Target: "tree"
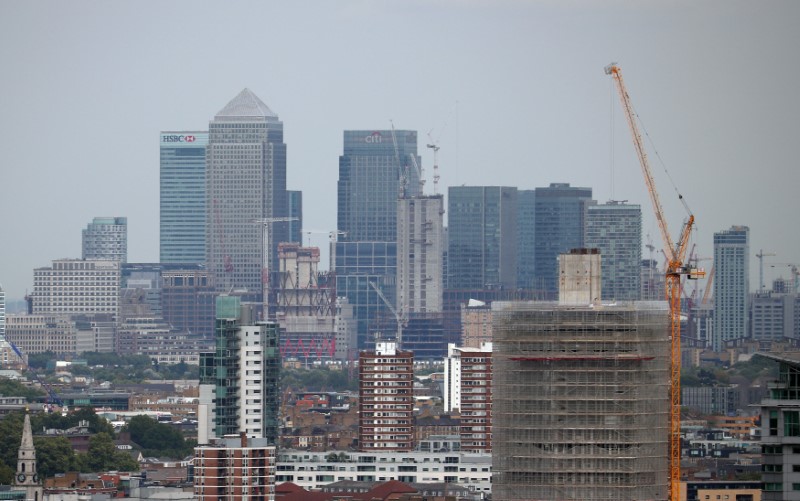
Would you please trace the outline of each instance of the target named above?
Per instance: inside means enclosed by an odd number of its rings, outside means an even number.
[[[108,469],[113,469],[116,448],[111,437],[106,433],[98,433],[90,438],[86,464],[91,472],[104,471]]]
[[[7,396],[16,396],[25,397],[28,402],[40,399],[41,397],[45,396],[45,392],[40,389],[27,386],[17,381],[3,377],[0,377],[0,395]]]
[[[56,474],[74,470],[76,465],[75,454],[68,439],[62,436],[55,437],[34,437],[34,444],[36,449],[37,469],[40,477],[44,478],[52,476]]]
[[[192,443],[187,442],[179,431],[173,428],[169,424],[160,423],[147,416],[134,416],[127,425],[126,428],[130,434],[131,440],[138,444],[143,448],[146,455],[167,455],[175,457],[182,457],[191,453],[192,447]]]

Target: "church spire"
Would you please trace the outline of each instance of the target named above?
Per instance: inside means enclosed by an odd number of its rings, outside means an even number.
[[[18,465],[14,485],[17,487],[23,487],[28,493],[25,499],[33,499],[37,501],[41,499],[41,493],[40,480],[37,472],[36,463],[36,452],[34,444],[30,421],[30,417],[27,413],[25,414],[21,444],[18,453]]]

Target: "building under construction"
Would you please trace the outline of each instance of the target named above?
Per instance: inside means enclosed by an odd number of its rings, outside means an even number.
[[[493,303],[494,368],[493,395],[493,500],[667,500],[668,474],[669,338],[666,302],[640,302],[601,306],[573,306],[536,302]]]

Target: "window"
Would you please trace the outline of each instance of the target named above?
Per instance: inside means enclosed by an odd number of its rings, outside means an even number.
[[[800,436],[800,411],[784,411],[784,435],[793,437]]]

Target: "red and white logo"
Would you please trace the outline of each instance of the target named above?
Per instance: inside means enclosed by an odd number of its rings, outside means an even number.
[[[193,142],[196,140],[195,136],[191,135],[187,135],[182,137],[185,142]]]
[[[370,135],[365,137],[365,142],[368,143],[381,143],[382,141],[382,136],[379,131],[375,131],[370,134]]]

